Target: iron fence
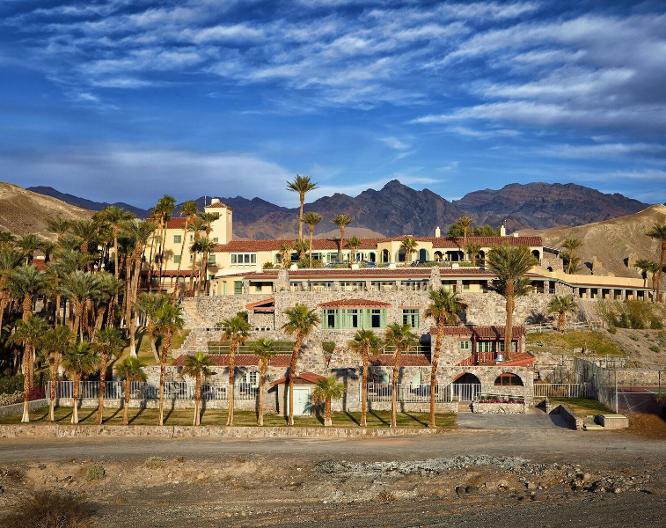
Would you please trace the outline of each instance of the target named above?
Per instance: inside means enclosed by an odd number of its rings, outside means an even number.
[[[460,384],[455,383],[447,385],[437,385],[435,388],[435,401],[439,403],[443,403],[455,401],[471,401],[477,398],[480,391],[480,384]],[[426,403],[430,401],[431,389],[430,384],[398,384],[396,393],[398,402],[403,403]],[[387,383],[368,383],[368,402],[390,402],[392,398],[392,385]]]
[[[535,383],[534,386],[534,396],[537,397],[560,398],[592,398],[596,397],[595,391],[593,385],[590,383],[577,383],[573,384],[563,383],[557,384]]]

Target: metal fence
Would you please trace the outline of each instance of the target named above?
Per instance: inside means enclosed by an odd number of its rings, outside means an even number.
[[[191,382],[165,382],[164,392],[166,400],[194,400],[195,384]],[[130,400],[159,400],[159,386],[144,382],[132,382],[130,388]],[[200,397],[205,401],[214,401],[227,400],[228,385],[224,383],[203,383]],[[240,401],[255,401],[259,389],[251,384],[240,383],[235,386],[234,398]],[[81,381],[79,391],[79,399],[97,399],[99,395],[99,383],[95,381]],[[124,399],[124,382],[118,381],[110,381],[105,384],[105,399]],[[69,399],[73,398],[74,381],[61,381],[56,384],[56,399]],[[46,387],[46,396],[50,398],[51,381]]]
[[[456,401],[471,401],[477,398],[480,391],[480,384],[458,384],[454,383],[447,385],[437,385],[435,389],[435,401],[441,403]],[[398,384],[397,389],[397,401],[403,403],[426,403],[430,401],[431,388],[429,384],[412,385]],[[390,402],[392,395],[392,385],[381,383],[368,383],[368,402]]]
[[[571,384],[563,383],[557,384],[535,383],[534,386],[534,396],[537,397],[562,398],[593,398],[596,396],[594,388],[591,383],[579,383]]]

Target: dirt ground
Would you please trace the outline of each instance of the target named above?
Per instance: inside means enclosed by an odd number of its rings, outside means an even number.
[[[94,507],[93,526],[135,527],[181,527],[186,523],[202,526],[257,527],[282,526],[316,527],[443,526],[666,526],[666,442],[624,433],[611,432],[589,433],[550,427],[523,426],[516,420],[512,428],[461,430],[428,437],[325,441],[308,439],[241,441],[126,439],[0,441],[0,512],[10,512],[20,499],[38,490],[74,493]]]

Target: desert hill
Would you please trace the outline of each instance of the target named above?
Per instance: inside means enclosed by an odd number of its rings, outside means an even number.
[[[588,263],[580,269],[580,273],[612,274],[619,276],[640,277],[640,272],[632,266],[636,260],[642,258],[658,260],[658,242],[645,235],[652,225],[666,223],[666,205],[654,205],[633,214],[621,216],[607,220],[571,227],[561,227],[542,230],[527,229],[519,231],[520,234],[537,234],[543,237],[545,246],[560,247],[565,238],[577,238],[584,243],[578,252],[583,262]]]
[[[35,233],[51,239],[55,236],[47,230],[47,220],[58,215],[68,219],[81,219],[91,216],[93,212],[69,204],[63,201],[24,189],[12,184],[0,182],[0,231],[8,231],[19,236],[31,233]]]

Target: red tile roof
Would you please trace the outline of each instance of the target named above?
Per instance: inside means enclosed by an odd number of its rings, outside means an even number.
[[[218,203],[212,203],[205,206],[207,208],[229,208],[227,205],[221,202],[216,202]]]
[[[430,366],[430,362],[427,355],[418,353],[402,353],[400,359],[400,366],[404,367],[411,366]],[[370,359],[370,364],[374,366],[393,366],[393,354],[380,354]]]
[[[252,303],[246,305],[246,310],[253,310],[254,312],[267,313],[274,313],[274,305],[275,301],[273,297],[265,299]]]
[[[236,354],[236,365],[240,367],[251,366],[259,366],[259,359],[257,355],[253,354]],[[273,367],[286,368],[289,366],[291,355],[289,354],[277,354],[269,360],[269,366]],[[209,354],[212,366],[225,367],[228,365],[229,354]],[[183,366],[186,355],[180,355],[174,362],[174,366]]]
[[[295,384],[317,384],[321,380],[325,379],[325,377],[315,373],[306,371],[302,373],[294,379]],[[277,385],[283,384],[287,382],[287,378],[288,377],[284,376],[272,382],[271,382],[270,386],[273,387]]]
[[[341,307],[374,307],[381,308],[390,306],[390,303],[364,299],[341,299],[343,300],[338,300],[326,302],[319,304],[320,307],[328,308]]]
[[[188,277],[192,274],[191,270],[187,269],[188,270],[162,270],[162,278],[177,277]],[[198,270],[194,269],[194,276],[198,276]]]
[[[166,225],[167,229],[184,229],[185,225],[186,217],[173,217],[169,219],[168,218]]]
[[[494,354],[492,353],[482,353],[478,355],[471,355],[466,358],[457,364],[459,366],[529,366],[533,365],[535,361],[535,357],[528,353],[513,353],[510,361],[506,360],[498,364],[495,360],[484,360],[483,356],[486,354]],[[479,362],[477,365],[477,356],[482,356],[479,358]]]
[[[445,326],[443,335],[448,336],[480,340],[500,340],[504,338],[504,327],[496,326]],[[522,326],[514,326],[512,329],[512,339],[519,339],[525,335],[525,328]],[[437,327],[431,327],[430,333],[434,335],[438,333]]]
[[[472,236],[467,238],[467,243],[473,243],[482,247],[492,247],[507,244],[511,246],[542,246],[543,242],[542,238],[537,236],[520,236],[516,237],[510,236],[503,237],[499,236]],[[464,241],[462,237],[458,238],[444,237],[414,237],[418,241],[433,243],[433,248],[459,248],[464,245]]]

